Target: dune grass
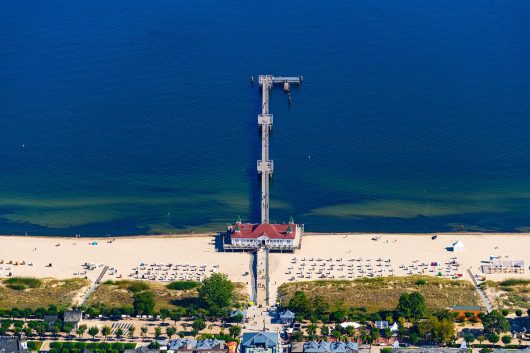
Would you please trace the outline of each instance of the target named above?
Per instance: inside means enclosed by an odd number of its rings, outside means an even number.
[[[88,306],[100,303],[107,307],[117,307],[132,306],[134,293],[140,288],[143,290],[149,290],[154,293],[156,302],[155,311],[162,309],[173,309],[178,305],[185,303],[198,297],[197,288],[200,284],[197,282],[193,282],[193,288],[187,289],[174,289],[168,287],[176,287],[171,284],[179,282],[173,282],[167,285],[165,283],[124,280],[118,281],[107,281],[98,286],[87,302]],[[239,301],[247,300],[246,288],[244,284],[236,283],[236,296]],[[177,287],[188,287],[192,284],[187,284],[183,286],[177,284]]]
[[[530,280],[525,279],[521,279],[512,278],[504,280],[500,282],[499,281],[499,285],[505,287],[515,286],[524,285],[530,285]]]
[[[179,290],[188,290],[196,288],[200,285],[200,283],[195,281],[175,281],[170,283],[166,286],[168,289]]]
[[[486,291],[488,297],[493,300],[495,306],[499,308],[514,309],[530,309],[530,280],[517,278],[510,278],[499,282],[489,281],[484,282],[482,286]]]
[[[12,289],[19,290],[23,290],[29,288],[37,288],[41,286],[42,285],[42,281],[36,278],[24,277],[13,277],[7,279],[3,281],[4,285]]]
[[[46,307],[53,304],[59,307],[66,307],[70,306],[75,295],[85,286],[89,285],[89,281],[84,279],[72,279],[60,280],[47,278],[43,279],[25,278],[11,278],[1,280],[0,289],[0,309],[23,308],[28,308],[35,309],[39,307]]]
[[[344,280],[323,280],[287,283],[280,286],[278,296],[282,303],[287,303],[293,294],[297,291],[303,291],[311,298],[321,296],[330,306],[332,310],[344,307],[363,307],[370,312],[385,310],[392,310],[396,308],[401,293],[420,292],[425,298],[428,309],[439,309],[446,308],[456,305],[475,305],[479,304],[474,292],[472,284],[466,281],[445,279],[428,276],[408,276],[406,277],[383,277],[359,279],[350,281]]]

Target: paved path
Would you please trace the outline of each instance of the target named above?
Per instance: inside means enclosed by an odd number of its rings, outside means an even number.
[[[485,306],[488,313],[490,313],[493,309],[492,305],[488,298],[482,289],[478,284],[473,274],[469,268],[468,267],[467,272],[475,289]]]
[[[256,255],[257,257],[257,270],[256,275],[257,293],[256,304],[264,307],[268,306],[268,298],[267,294],[268,280],[268,272],[267,268],[268,258],[268,252],[263,248],[259,248]]]
[[[107,271],[109,267],[110,266],[105,266],[102,270],[102,271],[91,287],[83,297],[80,302],[79,306],[83,306],[90,296],[100,284],[103,277]]]

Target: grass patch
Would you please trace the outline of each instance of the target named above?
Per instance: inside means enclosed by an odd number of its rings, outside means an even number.
[[[332,311],[343,307],[364,307],[370,312],[385,310],[393,310],[397,305],[400,295],[404,293],[419,292],[425,297],[427,308],[432,310],[445,308],[455,305],[478,305],[474,293],[474,289],[471,283],[463,280],[454,280],[425,276],[408,276],[406,277],[387,277],[365,278],[350,281],[342,280],[326,280],[286,283],[281,285],[279,289],[279,296],[282,304],[287,304],[292,295],[297,291],[304,291],[309,298],[320,296],[329,304]]]
[[[162,309],[173,309],[182,302],[186,302],[194,299],[198,297],[197,289],[199,282],[192,282],[197,285],[191,289],[179,290],[168,288],[170,286],[157,282],[151,282],[124,280],[112,281],[112,283],[103,283],[104,285],[98,286],[87,301],[88,306],[96,306],[102,303],[105,307],[114,308],[120,308],[126,306],[132,306],[133,302],[133,296],[136,289],[141,288],[144,290],[150,290],[154,293],[156,302],[155,311]],[[241,283],[235,283],[236,289],[236,300],[241,301],[247,301],[246,286]]]
[[[510,278],[512,279],[507,279],[500,282],[488,281],[483,283],[482,287],[486,289],[486,293],[493,301],[496,307],[500,309],[505,308],[512,310],[521,309],[525,310],[530,308],[530,280],[524,279],[518,279]]]
[[[170,283],[166,286],[168,289],[177,290],[188,290],[193,289],[198,287],[200,283],[195,281],[175,281]]]
[[[28,350],[31,351],[40,351],[41,347],[42,347],[43,343],[42,341],[28,341],[27,344]]]
[[[530,280],[510,278],[511,279],[502,280],[504,281],[499,282],[499,285],[505,287],[517,286],[524,285],[530,285]]]
[[[98,287],[90,297],[87,304],[90,306],[99,303],[112,308],[117,307],[132,306],[134,293],[146,290],[150,290],[154,293],[156,302],[155,310],[159,310],[163,308],[167,309],[171,309],[175,307],[171,302],[176,299],[194,298],[198,295],[196,290],[177,291],[167,288],[164,284],[156,282],[133,281],[129,280],[122,280],[109,283],[104,283],[104,285]]]
[[[24,290],[28,288],[37,288],[41,286],[42,285],[42,281],[36,278],[24,277],[14,277],[4,280],[3,282],[5,286],[15,290]]]
[[[88,285],[90,281],[83,279],[69,279],[65,280],[47,279],[40,279],[35,281],[24,279],[20,282],[20,278],[11,278],[1,281],[0,290],[0,309],[10,309],[14,307],[22,309],[26,308],[35,309],[39,307],[46,307],[50,305],[55,305],[59,307],[70,307],[73,299],[80,289]],[[16,289],[18,286],[25,286],[24,290]]]

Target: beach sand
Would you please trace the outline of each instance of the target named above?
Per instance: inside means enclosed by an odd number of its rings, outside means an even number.
[[[456,256],[457,262],[461,264],[458,273],[462,273],[464,279],[469,279],[466,273],[466,269],[471,268],[472,273],[481,275],[479,268],[481,261],[489,260],[489,256],[500,256],[504,259],[525,260],[526,271],[524,275],[505,274],[499,275],[487,275],[487,279],[500,280],[510,277],[521,278],[530,278],[530,234],[469,234],[437,234],[437,239],[431,240],[432,234],[356,234],[316,235],[308,234],[303,237],[301,250],[293,255],[287,254],[272,254],[270,259],[271,267],[271,295],[277,293],[277,287],[283,283],[287,282],[294,276],[285,274],[289,266],[297,267],[291,263],[292,256],[296,256],[299,264],[302,258],[306,257],[306,264],[312,257],[315,263],[318,257],[324,258],[322,262],[330,258],[342,258],[344,264],[350,264],[349,258],[363,258],[363,264],[367,263],[366,259],[390,259],[397,276],[406,275],[407,271],[400,269],[400,265],[411,266],[416,259],[420,263],[426,263],[437,262],[443,264]],[[455,240],[460,240],[464,245],[464,250],[460,252],[447,251],[446,247],[450,247]],[[425,275],[435,275],[436,272],[425,271]],[[371,240],[376,236],[381,238],[377,241]],[[294,278],[298,281],[310,279]],[[334,274],[347,273],[334,271]],[[312,280],[319,278],[313,276]],[[355,266],[360,262],[354,262]]]
[[[82,272],[82,265],[87,262],[102,265],[91,271],[87,271],[87,277],[93,281],[100,273],[104,264],[117,269],[116,275],[107,274],[103,279],[114,279],[121,274],[123,279],[129,279],[128,274],[141,263],[152,264],[181,263],[212,266],[218,265],[218,271],[227,274],[234,281],[250,284],[250,277],[244,273],[249,271],[250,255],[245,253],[219,253],[215,251],[212,237],[198,236],[135,237],[119,238],[111,242],[105,238],[73,238],[1,236],[0,241],[0,260],[5,261],[0,266],[0,277],[6,277],[9,271],[14,276],[52,277],[57,279],[81,277],[73,274]],[[378,234],[379,240],[373,241],[374,234],[335,234],[331,235],[319,234],[309,234],[303,237],[302,249],[293,254],[272,253],[270,258],[271,292],[271,299],[275,300],[277,287],[284,282],[290,281],[291,275],[285,273],[291,265],[293,255],[299,259],[324,258],[343,259],[343,263],[348,264],[348,259],[362,257],[364,262],[371,257],[374,261],[378,258],[390,259],[396,275],[405,275],[406,271],[399,268],[401,264],[409,266],[415,261],[430,263],[435,261],[443,264],[456,256],[457,262],[461,264],[459,271],[465,275],[466,269],[470,267],[474,274],[480,274],[479,269],[481,261],[488,260],[490,256],[499,256],[504,259],[525,260],[526,271],[524,275],[505,274],[499,275],[487,275],[488,279],[499,280],[509,277],[530,278],[530,234],[516,234],[439,234],[436,240],[431,239],[432,234]],[[458,239],[464,244],[464,251],[454,253],[445,249]],[[24,260],[25,265],[6,265],[10,261],[20,263]],[[309,280],[303,277],[294,280]],[[51,262],[53,267],[46,267]],[[97,241],[97,245],[89,244]]]

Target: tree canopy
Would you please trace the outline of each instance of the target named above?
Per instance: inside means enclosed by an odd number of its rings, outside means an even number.
[[[210,277],[206,278],[198,289],[199,297],[203,305],[212,313],[218,313],[223,309],[231,305],[234,295],[234,285],[228,278],[227,274],[213,273]]]
[[[134,310],[137,314],[146,315],[150,314],[153,312],[155,305],[155,297],[153,292],[149,291],[142,291],[144,292],[135,293],[133,297],[133,306]]]
[[[506,318],[502,314],[496,310],[494,310],[489,313],[485,314],[484,313],[478,314],[483,324],[484,332],[489,333],[493,333],[500,334],[498,333],[509,331],[511,328],[510,324]]]
[[[400,296],[399,301],[397,308],[398,313],[402,316],[406,318],[411,318],[418,319],[423,317],[426,308],[425,301],[424,297],[418,292],[409,293],[404,293]]]

